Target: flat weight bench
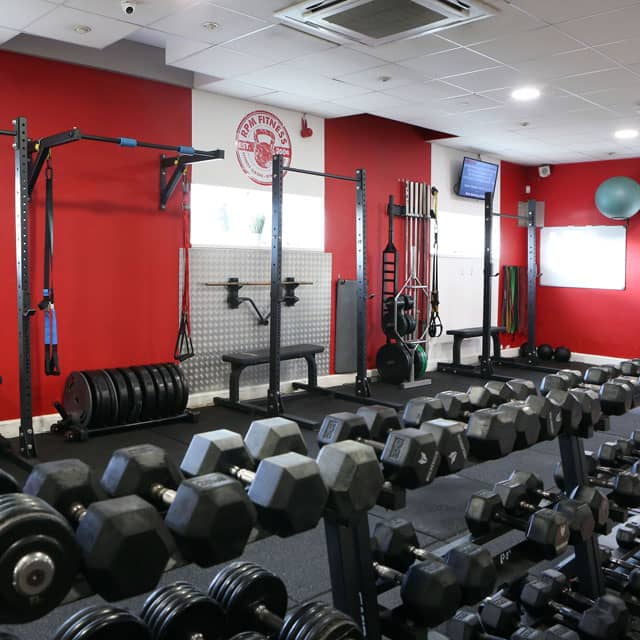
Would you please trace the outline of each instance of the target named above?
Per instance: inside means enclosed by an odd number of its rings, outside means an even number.
[[[468,328],[449,330],[445,333],[454,336],[453,347],[453,364],[457,365],[461,364],[461,349],[462,341],[467,338],[481,337],[483,332],[483,327]],[[499,335],[505,331],[505,327],[490,327],[490,333],[493,343],[493,353],[495,358],[499,358],[501,351]]]
[[[239,402],[240,376],[245,368],[252,366],[270,363],[270,351],[269,348],[252,351],[222,354],[222,360],[231,364],[231,371],[229,379],[229,399],[234,402]],[[324,346],[311,344],[299,344],[280,347],[280,361],[302,358],[306,359],[308,370],[308,385],[317,387],[317,366],[315,355],[324,351]]]

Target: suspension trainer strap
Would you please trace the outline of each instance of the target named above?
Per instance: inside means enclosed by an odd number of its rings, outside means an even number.
[[[443,325],[439,313],[439,306],[440,302],[439,297],[438,256],[438,189],[434,187],[431,188],[432,202],[432,207],[430,211],[430,217],[433,221],[434,227],[434,239],[432,259],[431,307],[431,310],[428,327],[428,333],[430,337],[441,337],[443,330]]]
[[[178,332],[174,352],[174,359],[181,363],[194,356],[194,350],[191,336],[190,317],[190,274],[189,265],[190,235],[190,191],[189,166],[184,169],[182,180],[182,226],[183,269],[182,276],[183,285]]]
[[[54,297],[53,268],[54,226],[53,179],[53,171],[51,157],[49,153],[45,175],[46,188],[45,195],[45,227],[43,297],[38,306],[44,313],[44,371],[47,376],[56,376],[60,375],[58,352],[57,322]]]

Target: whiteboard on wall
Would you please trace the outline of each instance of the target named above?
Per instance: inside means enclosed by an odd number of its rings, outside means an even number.
[[[541,231],[540,262],[540,285],[545,286],[624,290],[626,277],[626,226],[545,227]]]

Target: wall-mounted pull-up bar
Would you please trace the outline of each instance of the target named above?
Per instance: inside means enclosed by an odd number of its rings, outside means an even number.
[[[132,148],[144,148],[176,152],[180,156],[168,158],[163,155],[160,160],[160,179],[161,185],[160,208],[165,209],[168,200],[174,191],[184,170],[185,165],[211,160],[224,158],[224,151],[219,149],[213,150],[200,150],[188,145],[172,145],[140,141],[134,138],[124,137],[109,137],[82,133],[80,129],[75,128],[34,141],[30,141],[29,153],[37,153],[36,158],[32,163],[29,175],[29,195],[31,195],[46,159],[52,148],[81,140],[113,144],[123,147]],[[167,167],[175,167],[172,177],[167,180]]]

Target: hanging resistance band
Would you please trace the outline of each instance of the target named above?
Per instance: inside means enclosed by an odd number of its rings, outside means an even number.
[[[48,156],[45,176],[46,181],[45,202],[45,226],[43,298],[38,306],[44,313],[44,351],[45,355],[44,370],[46,376],[60,376],[58,353],[57,321],[54,301],[53,264],[54,230],[53,187],[53,170],[50,155]]]
[[[174,360],[182,362],[194,356],[194,350],[191,337],[190,320],[190,283],[189,260],[190,238],[190,185],[188,167],[185,167],[182,178],[182,192],[183,196],[182,209],[183,239],[182,243],[183,247],[183,286],[180,315],[178,334],[174,352]]]
[[[441,337],[443,330],[443,325],[439,313],[439,300],[438,255],[438,189],[434,187],[431,188],[432,202],[432,208],[430,212],[430,216],[433,221],[434,227],[434,239],[432,259],[432,274],[431,297],[431,310],[428,327],[428,333],[430,337]]]

